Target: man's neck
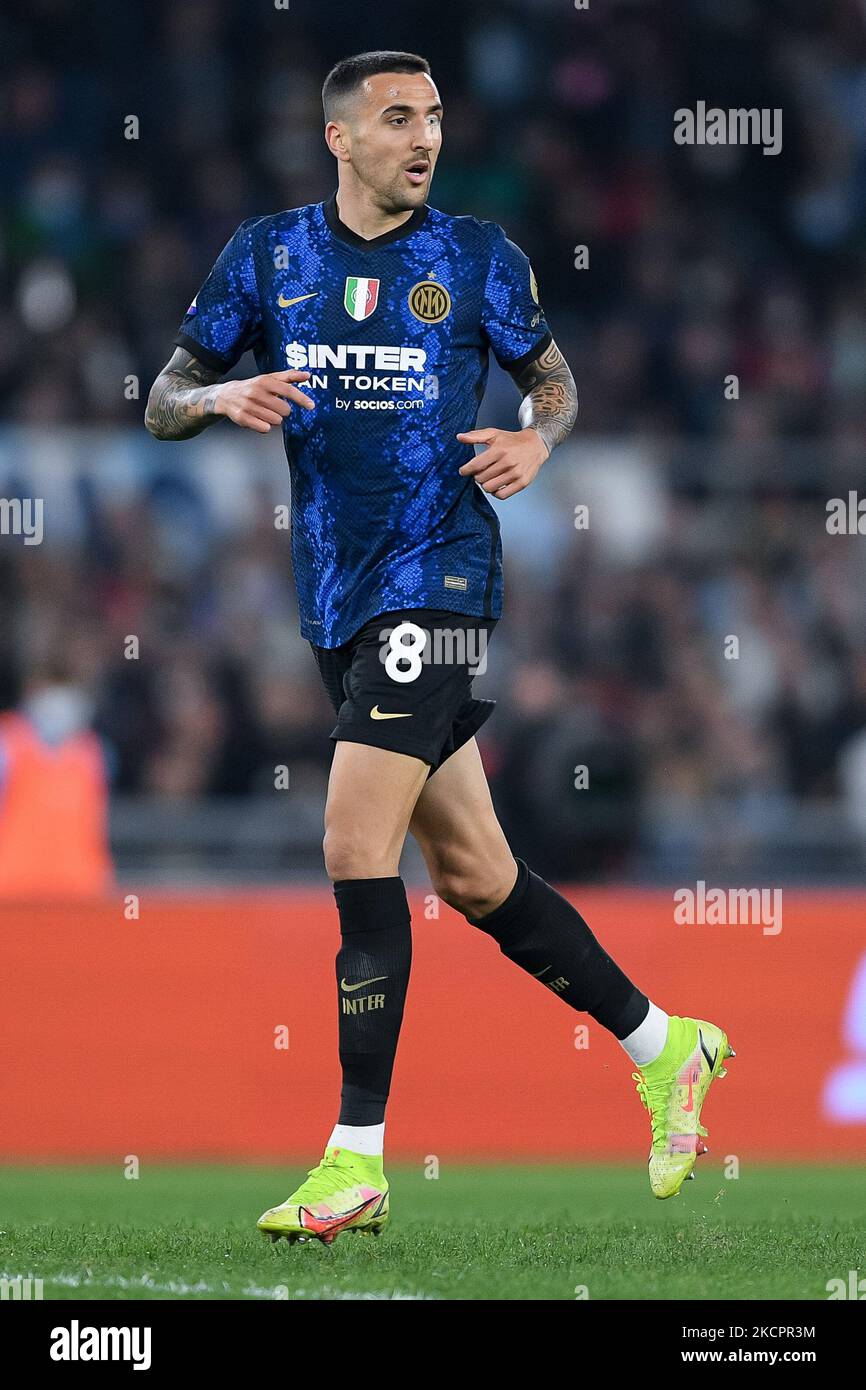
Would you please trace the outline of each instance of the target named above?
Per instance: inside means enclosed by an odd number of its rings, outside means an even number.
[[[336,194],[338,216],[345,227],[366,240],[372,240],[402,225],[412,217],[413,209],[391,214],[385,212],[371,201],[369,194],[362,188],[352,189],[347,185],[341,183]]]

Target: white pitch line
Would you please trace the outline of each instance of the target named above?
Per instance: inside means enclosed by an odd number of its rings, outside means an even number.
[[[201,1280],[195,1283],[172,1280],[160,1283],[148,1275],[132,1277],[113,1275],[102,1278],[74,1273],[61,1273],[45,1277],[43,1281],[44,1286],[56,1285],[73,1288],[114,1288],[126,1291],[138,1289],[184,1297],[205,1294],[223,1293],[231,1297],[231,1287],[225,1280],[218,1285]],[[344,1301],[437,1301],[437,1295],[400,1291],[352,1291],[337,1289],[327,1285],[290,1291],[285,1285],[266,1287],[247,1283],[240,1291],[240,1296],[273,1301],[290,1301],[300,1299]]]

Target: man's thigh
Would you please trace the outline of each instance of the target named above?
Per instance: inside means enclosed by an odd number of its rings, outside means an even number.
[[[409,828],[421,849],[434,884],[442,877],[470,877],[477,882],[489,883],[494,896],[504,884],[503,898],[513,885],[516,870],[514,859],[496,815],[476,740],[472,738],[452,755],[426,782],[415,804]]]
[[[329,780],[325,816],[325,855],[332,878],[395,875],[412,812],[429,772],[428,764],[419,758],[361,743],[341,741],[336,744]]]

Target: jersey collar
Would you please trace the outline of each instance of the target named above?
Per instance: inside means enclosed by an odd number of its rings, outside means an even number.
[[[340,220],[337,208],[336,192],[329,200],[323,203],[323,214],[327,225],[334,236],[356,249],[373,250],[409,236],[423,224],[429,210],[428,205],[424,204],[414,210],[410,218],[397,227],[372,239],[365,239],[353,231]]]

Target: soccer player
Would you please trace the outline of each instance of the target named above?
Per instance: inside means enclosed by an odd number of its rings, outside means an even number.
[[[321,1161],[286,1201],[264,1213],[257,1226],[273,1238],[333,1240],[341,1231],[378,1232],[388,1219],[388,1187],[383,1171],[384,1118],[410,970],[410,915],[398,860],[408,831],[420,844],[436,893],[496,942],[509,959],[574,1009],[587,1012],[618,1039],[637,1069],[632,1075],[651,1119],[650,1185],[657,1198],[675,1195],[705,1148],[699,1112],[730,1051],[723,1029],[702,1020],[667,1015],[625,976],[572,905],[512,854],[496,818],[474,735],[494,706],[471,696],[472,677],[502,608],[499,525],[488,495],[509,500],[527,487],[574,424],[577,408],[574,380],[551,335],[528,259],[495,223],[444,214],[426,203],[442,140],[442,105],[426,59],[402,52],[373,52],[341,60],[324,83],[325,140],[337,163],[338,189],[327,202],[247,219],[232,236],[182,320],[175,352],[151,388],[146,425],[159,440],[189,439],[223,417],[259,433],[281,426],[292,482],[292,553],[301,622],[337,717],[325,817],[324,858],[339,913],[341,944],[336,964],[342,1092],[339,1115]],[[522,395],[517,429],[474,429],[492,349]],[[248,380],[221,380],[249,347],[260,373]]]

